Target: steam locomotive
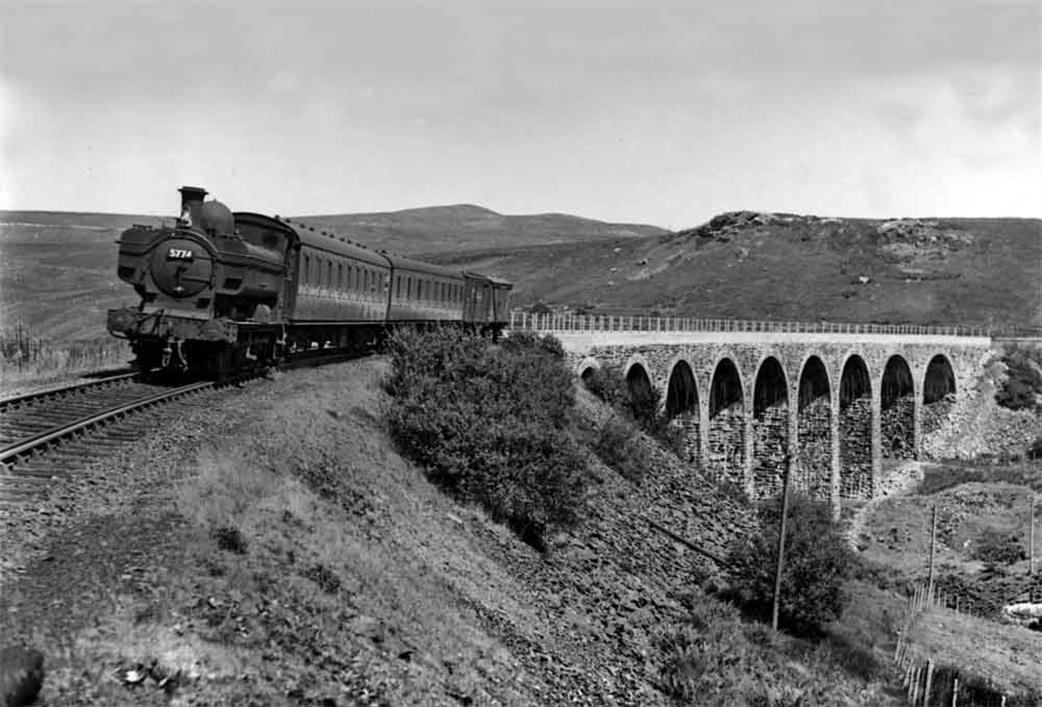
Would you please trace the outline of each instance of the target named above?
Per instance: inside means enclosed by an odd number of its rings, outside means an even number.
[[[139,306],[107,311],[107,329],[115,336],[128,339],[141,369],[174,371],[219,378],[250,369],[269,366],[298,351],[333,348],[359,352],[375,347],[392,327],[454,324],[496,334],[506,325],[511,283],[485,275],[442,267],[370,249],[335,234],[280,217],[248,212],[233,212],[216,200],[205,201],[206,189],[181,186],[181,212],[173,228],[135,225],[123,232],[119,238],[118,275],[141,296]]]

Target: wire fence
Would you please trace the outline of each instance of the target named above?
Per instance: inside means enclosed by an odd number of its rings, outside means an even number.
[[[532,313],[516,310],[511,312],[510,329],[524,329],[536,331],[577,333],[586,332],[717,332],[766,333],[871,334],[917,336],[986,337],[995,335],[999,328],[975,326],[935,326],[911,324],[882,324],[726,319],[614,314],[587,315],[570,313]]]
[[[924,582],[916,585],[908,601],[901,621],[893,660],[901,677],[909,704],[914,707],[936,705],[946,707],[972,706],[989,707],[1039,707],[1038,695],[1027,696],[1007,694],[989,680],[977,675],[968,674],[954,666],[936,663],[933,659],[924,658],[913,649],[917,622],[926,610],[937,609],[962,614],[959,597],[942,592]]]

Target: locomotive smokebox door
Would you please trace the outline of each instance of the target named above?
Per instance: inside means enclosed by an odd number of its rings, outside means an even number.
[[[188,237],[168,238],[153,251],[150,261],[150,271],[156,286],[167,295],[174,297],[189,297],[198,293],[210,284],[213,271],[213,265],[210,253],[199,241]]]

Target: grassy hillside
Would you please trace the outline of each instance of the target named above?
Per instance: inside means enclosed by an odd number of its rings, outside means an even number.
[[[107,335],[104,331],[104,313],[107,308],[136,303],[136,296],[131,288],[118,280],[116,273],[116,241],[121,230],[135,223],[158,225],[163,220],[157,217],[103,214],[78,214],[54,212],[7,212],[0,212],[0,305],[0,319],[5,330],[18,325],[29,326],[38,335],[54,339],[91,339]]]
[[[482,207],[470,205],[456,205],[413,209],[385,213],[351,214],[306,217],[299,220],[307,224],[329,228],[350,235],[353,239],[371,246],[407,254],[447,252],[453,253],[490,247],[513,248],[554,243],[601,241],[608,239],[628,239],[667,234],[666,230],[649,225],[608,223],[565,214],[503,215]]]
[[[517,282],[516,301],[592,307],[604,311],[658,311],[665,315],[802,320],[828,320],[869,322],[995,324],[1042,327],[1042,221],[1035,219],[953,219],[891,222],[863,219],[823,219],[815,217],[743,212],[722,215],[700,227],[646,239],[619,239],[613,242],[562,244],[431,256],[442,262],[496,273]]]

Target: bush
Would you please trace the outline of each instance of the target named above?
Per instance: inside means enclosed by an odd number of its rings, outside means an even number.
[[[656,439],[679,458],[683,458],[684,447],[683,430],[671,425],[664,414],[659,414],[662,393],[659,389],[652,388],[648,397],[636,399],[631,395],[627,382],[619,369],[611,366],[607,366],[598,369],[594,369],[586,376],[585,383],[589,390],[619,413],[632,420],[646,433]]]
[[[1002,359],[1007,368],[1007,377],[1000,389],[996,394],[996,400],[1001,406],[1015,410],[1037,408],[1038,395],[1042,395],[1042,351],[1025,348],[1011,348]]]
[[[522,354],[527,350],[536,351],[541,351],[563,361],[565,356],[563,346],[557,338],[549,335],[542,336],[530,331],[523,330],[512,332],[502,340],[501,345],[507,352]]]
[[[621,416],[613,415],[602,427],[592,447],[594,451],[603,462],[612,467],[626,479],[638,483],[643,480],[646,471],[650,465],[650,458],[640,443],[639,432],[633,424]]]
[[[1027,553],[1015,534],[1009,533],[1004,533],[992,528],[987,528],[983,534],[975,549],[974,554],[975,559],[990,564],[1010,565],[1027,557]]]
[[[813,631],[840,616],[848,598],[843,591],[843,584],[853,569],[854,559],[829,515],[828,505],[794,493],[791,499],[786,531],[785,560],[782,578],[779,616],[788,628],[798,631]],[[735,542],[729,555],[735,596],[746,609],[763,618],[770,616],[772,611],[782,501],[779,497],[763,503],[758,512],[762,532],[748,540]]]
[[[211,535],[220,549],[238,554],[245,554],[247,550],[248,544],[239,529],[233,526],[224,525],[216,528],[211,531]]]
[[[385,386],[394,399],[387,416],[391,434],[410,457],[427,468],[429,478],[465,499],[479,502],[497,519],[506,522],[536,542],[550,525],[572,522],[585,488],[585,460],[571,432],[574,394],[571,372],[565,367],[559,343],[554,338],[515,333],[498,345],[482,337],[446,328],[424,332],[402,329],[394,334],[388,343],[393,366]]]
[[[593,368],[585,378],[586,387],[595,395],[611,407],[622,410],[627,409],[629,398],[628,386],[619,369],[609,366],[598,368]]]

